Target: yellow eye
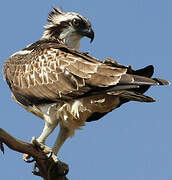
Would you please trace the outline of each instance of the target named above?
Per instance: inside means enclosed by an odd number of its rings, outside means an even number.
[[[80,25],[80,21],[77,19],[73,19],[72,24],[76,27],[78,27]]]

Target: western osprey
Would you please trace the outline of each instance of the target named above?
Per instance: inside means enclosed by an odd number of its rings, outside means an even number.
[[[41,143],[45,143],[46,138],[50,135],[59,123],[60,129],[59,134],[52,149],[53,153],[57,154],[60,148],[68,137],[72,137],[76,129],[80,129],[87,122],[98,120],[106,114],[119,107],[123,104],[130,101],[150,102],[154,102],[154,99],[143,94],[151,85],[169,85],[168,81],[151,77],[153,74],[153,66],[149,66],[135,71],[129,66],[124,66],[111,59],[106,59],[103,63],[95,58],[88,55],[88,53],[78,52],[80,39],[85,36],[93,40],[94,36],[90,21],[81,15],[73,12],[64,12],[54,7],[48,18],[50,24],[45,26],[45,31],[41,39],[9,57],[4,63],[4,72],[6,80],[12,92],[13,99],[27,110],[45,121],[45,125],[41,135],[37,140]]]

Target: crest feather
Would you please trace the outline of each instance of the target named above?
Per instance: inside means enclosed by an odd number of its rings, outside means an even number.
[[[53,9],[48,15],[48,20],[47,18],[48,22],[53,23],[54,22],[54,18],[58,16],[63,14],[63,12],[61,8],[59,8],[53,7]]]

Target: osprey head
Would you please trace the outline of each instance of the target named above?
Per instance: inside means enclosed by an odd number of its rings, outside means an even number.
[[[53,6],[53,11],[49,13],[48,20],[49,23],[50,21],[50,25],[46,25],[45,28],[46,29],[44,33],[42,38],[51,39],[59,39],[63,41],[67,46],[72,48],[79,49],[79,46],[81,38],[85,36],[91,39],[91,43],[93,41],[94,37],[94,32],[92,29],[90,21],[86,18],[79,14],[72,12],[64,12],[61,10],[54,7]]]

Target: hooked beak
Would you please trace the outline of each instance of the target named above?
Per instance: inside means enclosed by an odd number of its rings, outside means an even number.
[[[91,44],[94,39],[94,32],[91,27],[87,29],[84,29],[80,31],[82,35],[87,37],[91,39],[90,42]]]

